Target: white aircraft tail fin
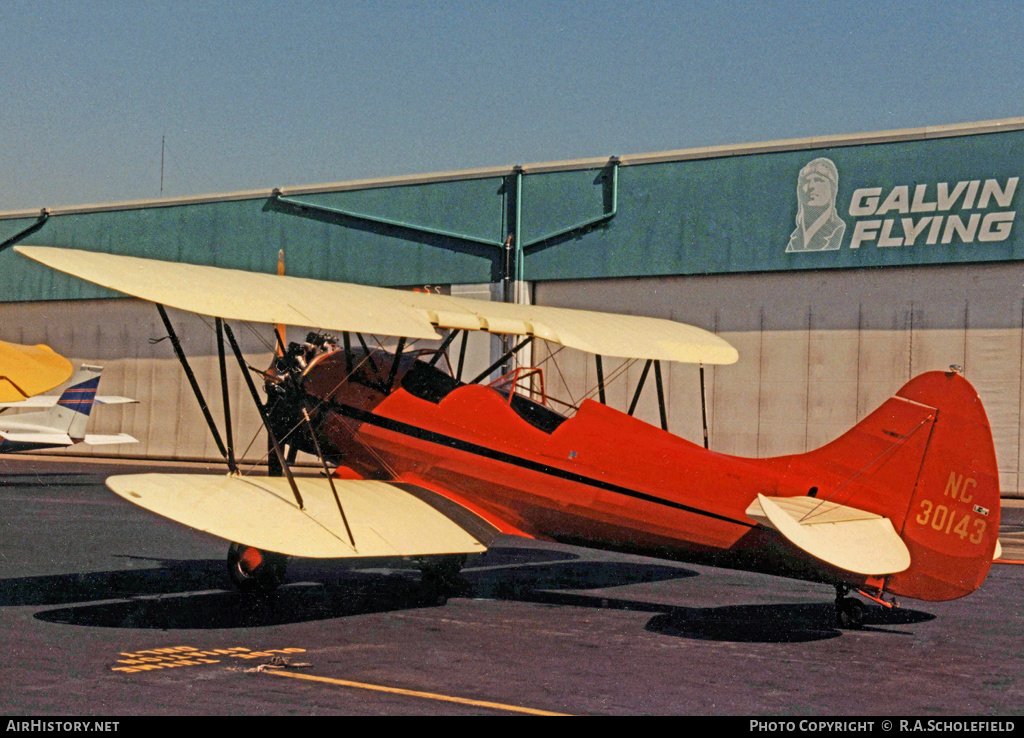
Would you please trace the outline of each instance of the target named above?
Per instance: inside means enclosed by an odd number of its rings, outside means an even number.
[[[33,417],[33,420],[47,426],[64,431],[75,441],[81,441],[85,436],[85,430],[93,405],[103,367],[82,365],[75,373],[57,401],[51,408]]]

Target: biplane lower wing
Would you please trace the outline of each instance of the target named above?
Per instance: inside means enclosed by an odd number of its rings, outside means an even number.
[[[333,480],[344,515],[344,519],[327,478],[295,478],[304,505],[300,509],[286,478],[153,473],[109,477],[106,486],[126,500],[169,519],[225,539],[270,552],[310,558],[344,558],[422,556],[481,553],[498,531],[479,517],[440,501],[428,503],[434,493],[409,485],[368,480]],[[353,546],[346,530],[346,522],[352,534]]]

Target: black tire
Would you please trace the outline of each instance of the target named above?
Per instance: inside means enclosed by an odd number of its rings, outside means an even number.
[[[264,551],[240,544],[232,543],[229,548],[227,556],[227,570],[232,583],[241,593],[265,593],[273,591],[284,581],[287,565],[287,557],[282,554]]]
[[[863,627],[867,609],[863,603],[855,598],[851,597],[845,597],[837,600],[837,623],[840,628],[851,630],[857,630]]]
[[[427,599],[440,605],[445,604],[449,596],[459,593],[464,587],[459,575],[467,559],[467,555],[450,555],[425,559],[420,564],[421,576],[421,587]]]

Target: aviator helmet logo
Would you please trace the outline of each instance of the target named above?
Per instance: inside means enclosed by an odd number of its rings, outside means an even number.
[[[835,203],[838,190],[838,170],[833,162],[826,158],[817,158],[805,165],[798,175],[796,226],[790,237],[786,252],[815,252],[839,250],[847,226],[836,211]]]

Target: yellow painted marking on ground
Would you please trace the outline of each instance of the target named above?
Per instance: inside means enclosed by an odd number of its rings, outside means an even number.
[[[221,663],[222,658],[249,660],[263,658],[271,658],[277,655],[288,655],[305,652],[305,649],[295,648],[271,649],[256,651],[243,647],[220,648],[203,650],[188,646],[179,646],[119,653],[123,658],[117,659],[109,669],[126,673],[144,672],[158,669]]]
[[[457,703],[471,706],[536,715],[549,716],[565,716],[566,714],[492,702],[476,700],[432,693],[389,687],[378,685],[283,671],[268,671],[263,673],[303,680],[314,681],[341,686],[442,701]]]

